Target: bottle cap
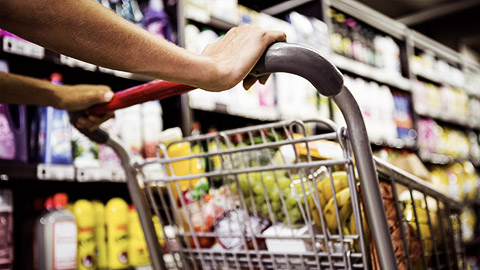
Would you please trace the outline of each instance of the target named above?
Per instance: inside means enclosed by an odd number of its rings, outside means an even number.
[[[50,77],[50,80],[53,82],[62,82],[62,74],[58,73],[52,73]]]
[[[55,208],[56,209],[61,209],[66,207],[68,203],[68,195],[65,193],[58,193],[54,195],[53,200],[53,204]]]
[[[45,209],[48,211],[52,210],[53,208],[53,198],[51,197],[49,197],[45,200],[44,205]]]
[[[170,128],[165,130],[160,133],[158,138],[160,142],[162,142],[165,144],[167,144],[173,141],[180,140],[181,140],[183,136],[182,133],[181,129],[178,127],[173,127],[175,128]]]

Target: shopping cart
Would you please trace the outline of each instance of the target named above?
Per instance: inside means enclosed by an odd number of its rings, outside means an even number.
[[[342,75],[336,68],[315,51],[298,45],[276,43],[269,47],[252,72],[256,76],[276,72],[286,72],[298,75],[310,81],[321,94],[331,97],[337,104],[345,117],[347,128],[338,128],[330,120],[285,121],[190,137],[159,145],[157,159],[140,164],[133,162],[129,154],[119,141],[100,129],[94,131],[82,130],[91,140],[109,145],[117,152],[125,169],[130,196],[139,214],[154,269],[368,269],[381,267],[381,269],[464,268],[465,262],[459,223],[460,203],[436,191],[422,181],[379,160],[374,160],[361,113],[356,102],[343,83]],[[112,102],[89,109],[90,113],[98,114],[146,101],[189,91],[192,87],[161,81],[155,81],[116,94]],[[165,172],[165,176],[154,180],[144,173],[147,167],[158,164]],[[157,235],[152,220],[153,215],[159,217],[163,230]],[[188,145],[188,154],[173,155],[175,149]],[[72,123],[81,114],[76,113],[72,117]],[[176,169],[181,165],[186,173]],[[322,131],[312,135],[311,130]]]

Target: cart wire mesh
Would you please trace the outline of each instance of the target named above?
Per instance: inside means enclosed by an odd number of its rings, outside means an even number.
[[[357,178],[349,140],[344,128],[337,129],[330,120],[312,120],[308,121],[285,121],[190,137],[159,146],[157,160],[136,165],[153,215],[159,217],[162,229],[158,236],[166,252],[166,264],[171,269],[379,269],[374,241],[371,239],[362,201],[362,191]],[[383,199],[399,269],[465,269],[464,251],[461,243],[459,213],[461,208],[457,202],[425,186],[423,182],[377,160]],[[145,178],[144,167],[153,164],[160,165],[165,173],[162,178]],[[187,152],[179,152],[186,148]]]

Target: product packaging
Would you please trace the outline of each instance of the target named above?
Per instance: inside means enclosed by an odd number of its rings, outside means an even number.
[[[0,249],[0,269],[5,270],[9,270],[13,269],[14,255],[14,251],[13,230],[14,226],[13,221],[13,205],[12,194],[11,190],[5,189],[0,189]]]
[[[95,215],[95,239],[96,243],[97,265],[98,269],[108,269],[107,252],[107,240],[106,236],[105,217],[105,206],[101,201],[95,200],[91,202],[94,209]]]
[[[64,193],[56,193],[51,201],[54,205],[46,204],[46,211],[50,208],[53,210],[47,212],[39,218],[36,228],[36,254],[38,270],[60,269],[69,270],[77,269],[77,229],[75,217],[72,213],[65,209],[68,201],[68,196]]]
[[[122,198],[112,198],[107,203],[105,209],[105,217],[107,241],[107,251],[108,269],[122,269],[128,267],[129,263],[128,258],[128,248],[129,244],[128,240],[128,205]]]
[[[149,265],[150,261],[149,254],[145,238],[140,222],[137,211],[135,209],[133,205],[129,207],[128,220],[129,244],[129,248],[128,253],[130,265],[134,267]]]
[[[75,202],[73,206],[73,213],[76,219],[78,231],[77,234],[78,238],[77,255],[77,266],[79,270],[88,270],[97,268],[97,251],[95,235],[95,213],[94,208],[91,202],[87,200],[81,199]]]

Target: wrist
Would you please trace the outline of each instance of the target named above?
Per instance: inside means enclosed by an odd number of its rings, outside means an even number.
[[[46,86],[46,93],[47,98],[49,98],[47,106],[51,106],[56,108],[59,109],[65,109],[64,98],[66,90],[65,89],[67,86],[56,85],[52,83],[47,82],[45,88]]]

